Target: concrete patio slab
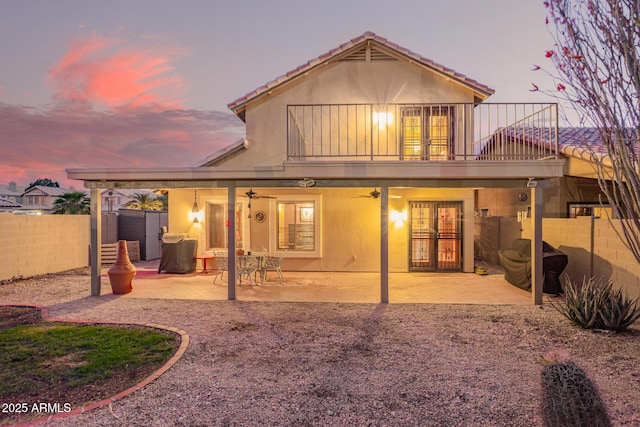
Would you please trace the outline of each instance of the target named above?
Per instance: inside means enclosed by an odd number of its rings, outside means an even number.
[[[490,270],[490,274],[482,276],[469,273],[389,273],[389,303],[438,303],[447,304],[528,305],[532,303],[531,294],[506,282],[501,271],[496,268]],[[242,301],[315,302],[359,303],[380,303],[380,273],[335,272],[298,272],[286,271],[284,275],[284,282],[280,284],[275,273],[271,273],[262,285],[252,286],[247,282],[236,285],[236,299]],[[228,300],[227,275],[213,283],[215,273],[158,274],[153,262],[139,264],[137,274],[133,281],[133,292],[120,296],[124,298],[143,298],[197,300]],[[112,293],[105,273],[102,280],[102,294]]]

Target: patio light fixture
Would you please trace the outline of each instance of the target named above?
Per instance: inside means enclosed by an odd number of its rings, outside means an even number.
[[[384,130],[388,126],[393,125],[393,113],[390,111],[373,111],[372,116],[373,124],[377,126],[379,130]]]
[[[191,214],[192,220],[194,224],[198,224],[199,222],[199,208],[197,204],[197,190],[194,189],[194,202],[192,207]]]
[[[399,211],[401,210],[392,210],[389,214],[389,219],[393,222],[394,222],[396,227],[398,227],[403,226],[407,219],[407,211],[405,210]]]

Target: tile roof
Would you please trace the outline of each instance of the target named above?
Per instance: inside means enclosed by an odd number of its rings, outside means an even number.
[[[233,143],[226,146],[218,150],[204,159],[198,162],[193,166],[198,167],[214,166],[217,162],[234,154],[239,151],[248,147],[248,142],[246,139],[242,138]]]
[[[22,205],[16,202],[14,202],[5,197],[1,196],[0,197],[0,208],[17,208],[22,207]]]
[[[560,153],[568,156],[590,161],[592,160],[592,153],[599,155],[602,159],[606,161],[608,154],[607,149],[600,136],[598,128],[592,127],[562,127],[558,129],[558,146]],[[549,137],[543,137],[542,132],[549,132],[550,128],[516,128],[510,127],[508,128],[498,129],[495,133],[500,133],[510,138],[519,140],[522,143],[531,144],[549,149]],[[491,141],[485,145],[482,151],[487,152],[490,148]],[[638,155],[638,146],[636,143],[632,149],[636,156]]]
[[[284,74],[228,104],[228,108],[242,118],[244,107],[249,103],[276,88],[288,83],[321,65],[338,59],[371,41],[383,48],[418,65],[446,76],[472,89],[482,97],[486,98],[494,93],[494,90],[464,75],[413,52],[371,32],[365,33],[331,50]]]
[[[31,188],[23,193],[24,196],[34,190],[38,190],[50,196],[58,196],[71,192],[76,190],[74,190],[57,187],[42,186],[38,185]]]
[[[0,194],[4,195],[8,195],[19,196],[23,193],[26,188],[26,186],[24,186],[18,185],[14,183],[9,183],[11,184],[0,184]]]

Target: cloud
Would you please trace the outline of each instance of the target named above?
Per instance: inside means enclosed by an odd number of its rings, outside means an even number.
[[[181,107],[180,97],[186,85],[171,63],[175,58],[188,52],[187,49],[170,46],[157,36],[146,35],[131,41],[123,38],[105,37],[95,34],[73,38],[68,49],[48,72],[48,79],[55,93],[51,104],[46,106],[29,106],[0,103],[0,183],[14,181],[25,185],[39,178],[49,178],[65,186],[82,186],[82,182],[67,180],[64,169],[74,168],[191,166],[214,152],[244,136],[244,123],[228,112],[194,110]]]
[[[27,184],[38,178],[49,178],[63,185],[82,186],[81,182],[67,180],[64,169],[72,168],[191,166],[212,153],[244,136],[244,124],[231,113],[182,109],[161,111],[139,108],[126,111],[97,111],[89,109],[81,110],[77,108],[65,109],[58,106],[46,108],[37,108],[4,104],[0,103],[0,127],[2,131],[0,146],[3,156],[0,160],[0,182],[16,181],[22,184]]]
[[[172,63],[173,59],[186,53],[186,49],[161,44],[156,37],[145,36],[132,41],[124,38],[106,37],[94,33],[89,36],[79,36],[72,39],[68,50],[63,56],[49,71],[49,82],[54,88],[56,101],[61,102],[88,103],[98,108],[133,108],[152,105],[162,109],[181,107],[180,94],[185,90],[185,81],[176,73]]]

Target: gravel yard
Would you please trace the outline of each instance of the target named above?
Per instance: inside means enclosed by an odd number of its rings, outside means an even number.
[[[229,302],[120,298],[111,294],[97,298],[88,296],[89,277],[83,272],[36,277],[0,285],[0,304],[38,304],[48,306],[50,316],[88,320],[150,322],[180,328],[190,335],[190,345],[182,359],[166,373],[142,389],[105,407],[45,424],[55,426],[365,426],[542,426],[540,406],[540,365],[536,360],[549,349],[566,349],[597,383],[615,426],[640,426],[640,325],[636,323],[629,333],[623,334],[584,331],[571,324],[548,304],[541,306],[495,306],[473,305]]]

